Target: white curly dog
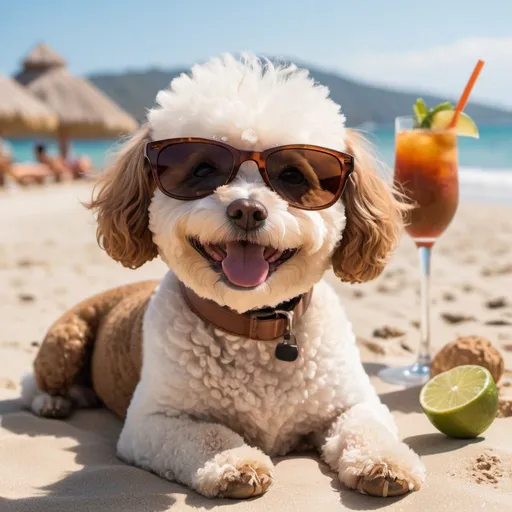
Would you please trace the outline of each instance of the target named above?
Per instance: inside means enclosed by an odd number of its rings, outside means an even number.
[[[90,386],[105,404],[124,417],[119,389],[128,387],[126,420],[117,446],[120,459],[186,485],[206,496],[245,498],[266,492],[275,477],[271,457],[313,446],[346,486],[372,495],[393,496],[420,488],[426,472],[418,456],[400,440],[391,412],[381,402],[363,368],[353,331],[338,297],[322,277],[331,266],[344,282],[364,282],[379,275],[399,238],[404,204],[376,172],[377,164],[361,137],[347,128],[339,106],[330,99],[328,89],[315,83],[305,70],[274,65],[251,56],[239,58],[227,55],[193,67],[191,73],[179,76],[157,96],[157,107],[149,111],[147,125],[129,140],[105,176],[91,207],[98,212],[98,236],[108,254],[133,269],[159,254],[170,269],[158,285],[143,293],[135,285],[105,301],[107,306],[77,307],[51,328],[35,363],[37,390],[25,380],[25,401],[38,415],[55,416],[68,414],[71,407],[88,405],[77,384],[78,368],[84,369],[82,347],[92,346]],[[275,311],[298,299],[309,300],[293,323],[285,312],[281,318],[287,339],[253,339],[222,328],[221,315],[225,312],[246,322],[250,311]],[[275,157],[266,159],[266,175],[261,172],[261,152],[296,145],[285,165]],[[158,158],[151,176],[150,154],[168,140],[181,139],[183,145]],[[221,165],[230,154],[249,155],[228,180]],[[339,169],[354,156],[353,173],[346,173],[346,186],[340,195]],[[63,360],[54,355],[72,339],[74,344]],[[298,145],[307,145],[313,153],[306,164]],[[276,357],[276,344],[283,348],[292,333],[284,358]],[[186,298],[185,288],[195,295],[196,307]],[[142,343],[141,368],[134,347]],[[210,140],[218,150],[201,151]],[[108,382],[106,359],[115,379]],[[327,168],[336,158],[337,174]]]

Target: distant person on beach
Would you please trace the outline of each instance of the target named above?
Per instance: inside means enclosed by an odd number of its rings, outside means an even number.
[[[80,157],[73,159],[69,159],[64,162],[70,169],[73,174],[73,179],[81,179],[90,178],[90,173],[92,166],[91,160],[85,155],[81,155]]]
[[[59,157],[53,157],[48,155],[46,151],[46,147],[42,144],[37,144],[35,147],[35,157],[38,162],[47,166],[52,172],[54,176],[56,182],[60,182],[67,178],[70,174],[70,170]]]
[[[7,175],[18,184],[24,186],[34,184],[43,184],[46,178],[51,175],[48,166],[41,164],[35,164],[17,163],[14,161],[13,154],[10,144],[6,141],[0,138],[0,188],[7,186]]]
[[[7,183],[7,176],[19,185],[44,184],[49,178],[53,178],[56,182],[60,182],[66,179],[83,179],[91,177],[90,173],[91,165],[90,159],[86,156],[82,156],[76,159],[66,161],[60,157],[48,155],[44,144],[37,144],[34,149],[35,157],[37,163],[15,163],[11,147],[5,140],[0,138],[0,188],[5,187]]]
[[[91,166],[92,167],[90,159],[86,156],[81,156],[75,159],[65,160],[60,157],[49,156],[46,151],[46,147],[42,144],[38,144],[35,148],[35,153],[37,161],[46,165],[51,169],[54,174],[56,182],[59,182],[71,175],[73,179],[81,179],[90,177]]]

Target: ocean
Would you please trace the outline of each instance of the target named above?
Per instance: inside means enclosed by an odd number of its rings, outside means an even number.
[[[512,204],[512,126],[493,126],[491,127],[480,127],[480,139],[459,138],[459,154],[461,199],[489,201]],[[103,167],[115,150],[117,141],[75,141],[72,146],[74,156],[87,154],[97,168]],[[394,131],[389,129],[377,129],[365,133],[375,146],[379,156],[388,166],[393,167],[394,139]],[[34,140],[10,140],[15,160],[19,162],[32,162]],[[57,145],[51,141],[44,141],[50,154],[57,154]]]

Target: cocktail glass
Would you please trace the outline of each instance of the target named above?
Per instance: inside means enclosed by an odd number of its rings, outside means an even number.
[[[419,253],[421,276],[420,282],[421,294],[420,339],[419,353],[415,363],[406,367],[382,369],[379,375],[382,379],[391,383],[409,386],[423,384],[429,377],[431,360],[430,347],[430,302],[429,295],[431,252],[434,244],[449,225],[457,209],[459,192],[458,181],[458,163],[457,134],[452,130],[413,129],[413,117],[398,117],[395,122],[395,168],[394,177],[395,183],[408,197],[413,203],[414,208],[410,212],[406,230],[415,242]]]

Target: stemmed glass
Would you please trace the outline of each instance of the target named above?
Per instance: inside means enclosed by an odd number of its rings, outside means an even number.
[[[391,383],[409,386],[422,384],[428,380],[431,360],[430,349],[430,300],[429,295],[431,252],[434,244],[450,223],[458,207],[458,163],[457,134],[452,130],[413,129],[413,117],[397,117],[395,123],[395,164],[394,179],[397,186],[405,192],[412,202],[414,207],[410,212],[408,222],[405,229],[414,241],[418,249],[421,275],[420,281],[421,295],[420,340],[419,353],[415,363],[406,367],[382,369],[379,375],[382,379]]]

